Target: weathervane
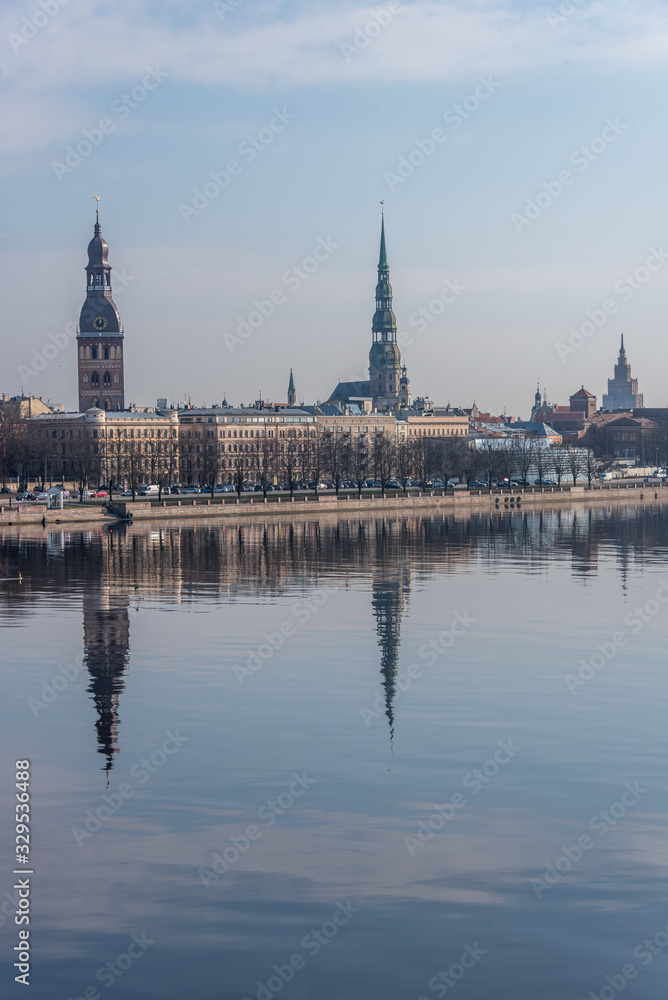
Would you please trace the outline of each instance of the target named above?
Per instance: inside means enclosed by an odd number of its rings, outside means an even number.
[[[384,215],[384,200],[381,200],[380,202],[381,206],[383,206],[381,215]]]
[[[98,203],[96,206],[96,215],[99,215],[99,205],[100,197],[96,195],[95,197],[94,195],[94,200]]]

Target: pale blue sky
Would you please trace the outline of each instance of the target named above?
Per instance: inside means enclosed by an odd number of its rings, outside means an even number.
[[[668,404],[662,378],[668,257],[632,295],[618,285],[666,241],[664,210],[668,13],[663,4],[613,1],[540,4],[500,2],[324,3],[219,2],[222,21],[212,2],[121,0],[110,5],[92,0],[45,0],[47,15],[35,0],[10,1],[0,11],[1,204],[0,281],[3,297],[3,392],[28,391],[76,406],[75,351],[71,342],[37,374],[25,378],[32,356],[77,317],[83,295],[85,254],[98,193],[126,338],[126,399],[147,406],[158,396],[201,403],[250,401],[261,388],[265,398],[284,399],[290,366],[304,400],[325,399],[339,378],[363,377],[367,368],[377,255],[380,199],[384,199],[395,308],[414,394],[429,393],[436,401],[528,414],[537,376],[558,403],[583,384],[601,399],[624,331],[630,360],[648,405]],[[611,297],[619,308],[580,348],[560,358],[556,346]],[[230,352],[224,338],[277,288],[285,297],[251,337]],[[186,222],[181,208],[232,159],[240,165],[229,186]],[[519,233],[511,218],[566,169],[571,175],[561,194]],[[446,139],[401,183],[391,180],[400,162],[440,126]],[[110,130],[70,173],[54,166],[106,117]],[[311,254],[320,240],[338,245],[305,281],[286,283],[281,276]],[[467,290],[424,323],[415,314],[438,296],[448,280]],[[131,108],[122,109],[123,95],[141,86],[149,67],[167,76]],[[242,142],[282,119],[287,122],[253,160]],[[466,121],[446,113],[477,91],[487,95]],[[593,143],[593,160],[585,171],[573,151]],[[24,45],[17,37],[28,32],[58,8]],[[573,13],[550,24],[560,7]],[[369,44],[350,52],[356,36]]]

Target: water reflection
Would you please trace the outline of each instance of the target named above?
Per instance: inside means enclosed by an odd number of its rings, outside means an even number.
[[[664,925],[665,813],[665,619],[657,615],[573,697],[563,678],[618,630],[627,610],[655,594],[666,560],[668,508],[636,505],[420,517],[333,517],[131,526],[63,532],[3,528],[0,621],[19,628],[23,661],[9,664],[4,677],[16,718],[5,708],[3,736],[15,754],[34,756],[39,821],[40,923],[38,997],[82,996],[101,966],[126,950],[131,933],[146,933],[158,943],[118,984],[124,1000],[157,994],[198,999],[257,997],[257,983],[285,964],[310,928],[323,926],[340,899],[361,907],[359,918],[280,992],[286,997],[363,1000],[371,994],[395,1000],[435,994],[426,984],[478,940],[488,955],[456,990],[463,1000],[495,995],[506,1000],[589,995],[642,938]],[[634,811],[539,901],[528,882],[587,830],[590,816],[617,800],[626,780],[648,787],[647,812]],[[197,874],[255,823],[264,802],[277,802],[297,772],[316,777],[313,789],[280,814],[208,889]],[[423,817],[464,789],[468,806],[413,855],[404,838],[416,836]],[[82,646],[85,671],[35,717],[26,704]],[[477,625],[428,668],[419,651],[459,612],[470,610]],[[232,668],[287,621],[300,627],[242,686]],[[510,738],[523,750],[475,796],[464,780]],[[325,588],[330,596],[304,624],[291,611]],[[184,750],[166,758],[161,749],[168,731],[183,734]],[[412,659],[426,667],[407,693],[401,677]],[[655,981],[643,980],[643,997],[662,997],[658,961]],[[378,712],[367,727],[359,710],[372,703]],[[117,806],[124,781],[136,794]],[[111,781],[108,792],[101,787],[99,766]],[[92,835],[75,841],[73,826]]]
[[[114,755],[118,753],[119,699],[124,688],[130,650],[130,631],[129,600],[127,596],[113,594],[109,586],[105,585],[92,594],[84,595],[83,606],[84,665],[90,676],[88,691],[92,697],[98,716],[95,724],[98,742],[98,752],[104,756],[108,783]]]
[[[385,694],[385,711],[390,729],[390,742],[393,747],[394,733],[394,704],[398,667],[401,624],[402,616],[407,608],[410,589],[410,568],[405,556],[391,544],[392,533],[387,530],[387,524],[381,521],[376,527],[376,548],[377,558],[374,564],[372,590],[372,608],[376,623],[376,631],[381,652],[381,667],[382,683]]]
[[[412,517],[284,519],[160,526],[136,524],[76,531],[45,533],[33,527],[4,529],[1,576],[11,581],[22,572],[22,588],[4,586],[0,596],[6,612],[20,618],[39,595],[81,593],[83,616],[83,658],[90,680],[88,688],[96,713],[97,746],[108,777],[119,749],[119,704],[130,660],[130,625],[142,602],[156,595],[181,603],[194,603],[204,594],[234,600],[283,595],[298,580],[304,590],[321,585],[334,574],[349,586],[367,580],[371,593],[370,610],[380,652],[380,670],[391,745],[394,738],[396,689],[402,620],[408,609],[413,573],[428,577],[440,568],[455,570],[480,559],[493,574],[499,571],[499,560],[521,558],[524,572],[544,573],[555,556],[569,559],[574,579],[584,584],[598,573],[602,551],[614,551],[622,590],[630,568],[647,557],[657,559],[666,544],[668,509],[662,504],[537,510],[533,511],[497,511],[487,514]]]

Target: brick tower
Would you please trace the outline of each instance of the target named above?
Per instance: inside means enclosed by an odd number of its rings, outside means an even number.
[[[88,246],[87,284],[86,298],[81,311],[77,339],[79,411],[82,412],[94,406],[105,410],[116,411],[124,410],[123,332],[118,311],[112,298],[111,287],[111,267],[108,261],[108,246],[101,234],[98,211],[96,213],[94,235]]]

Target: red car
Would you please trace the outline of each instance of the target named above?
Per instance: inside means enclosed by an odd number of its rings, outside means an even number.
[[[93,493],[92,492],[92,497],[97,498],[105,498],[109,495],[107,491],[103,490],[100,490]]]

